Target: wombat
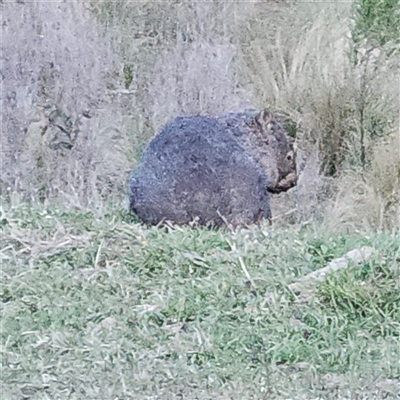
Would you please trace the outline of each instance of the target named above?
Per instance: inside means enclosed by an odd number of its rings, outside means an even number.
[[[264,218],[271,219],[271,213],[268,192],[275,192],[285,191],[296,184],[296,169],[295,156],[289,136],[284,129],[270,113],[264,111],[258,114],[253,112],[229,114],[219,118],[198,116],[178,117],[168,124],[149,144],[143,154],[139,165],[132,175],[130,181],[130,208],[144,223],[155,224],[166,221],[178,224],[187,224],[193,221],[203,225],[219,227],[224,224],[235,226],[254,223]]]

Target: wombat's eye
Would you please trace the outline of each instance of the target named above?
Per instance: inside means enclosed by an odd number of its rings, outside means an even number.
[[[292,156],[290,155],[288,155],[287,158],[287,160],[290,160],[288,161],[292,160]]]

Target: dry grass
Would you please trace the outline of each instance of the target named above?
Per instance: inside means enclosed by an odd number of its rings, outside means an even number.
[[[2,163],[1,189],[23,193],[25,197],[34,201],[56,201],[74,206],[95,208],[103,203],[104,196],[124,191],[128,166],[134,153],[123,110],[112,100],[113,92],[106,89],[112,86],[119,65],[112,41],[93,20],[91,12],[82,4],[72,3],[55,5],[51,3],[34,2],[29,4],[7,3],[2,6],[4,25],[2,40],[4,45],[3,84],[4,91],[1,135]]]
[[[371,158],[371,169],[365,172],[361,171],[350,171],[338,180],[338,193],[325,218],[325,224],[333,229],[342,229],[351,231],[358,230],[367,231],[376,229],[383,230],[390,230],[397,229],[400,225],[400,133],[386,138],[383,142],[376,145]]]
[[[31,3],[22,9],[21,5],[8,3],[4,7],[5,78],[2,121],[4,134],[0,139],[3,152],[1,186],[2,193],[16,191],[35,201],[69,204],[74,207],[97,209],[101,213],[107,201],[124,203],[128,173],[135,165],[148,139],[176,114],[216,114],[239,110],[251,105],[286,112],[296,124],[299,162],[302,172],[298,189],[279,198],[280,208],[274,213],[279,216],[296,207],[295,220],[303,222],[320,215],[325,207],[324,199],[336,187],[323,174],[338,176],[345,170],[364,165],[371,177],[382,176],[379,158],[374,149],[376,141],[386,137],[398,126],[398,61],[384,52],[359,48],[357,64],[351,63],[350,4],[337,3],[321,6],[308,3],[240,3],[232,2],[163,4],[146,1],[139,3],[94,1],[90,6],[77,3],[54,6],[49,3]],[[382,207],[378,196],[372,194],[368,208],[383,210],[385,216],[371,221],[371,227],[390,226],[384,220],[392,219],[395,195]],[[68,129],[62,132],[57,124],[60,120]],[[342,212],[348,214],[350,203],[343,206]],[[50,119],[54,112],[58,113],[59,120]],[[357,210],[353,206],[351,215],[357,216]]]

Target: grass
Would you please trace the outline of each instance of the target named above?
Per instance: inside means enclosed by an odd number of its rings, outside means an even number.
[[[318,227],[284,227],[266,225],[230,232],[185,228],[147,228],[138,224],[132,216],[114,210],[100,219],[91,213],[21,203],[15,206],[5,205],[1,212],[2,245],[2,323],[1,327],[3,398],[56,399],[275,399],[398,398],[400,379],[400,233],[375,233],[368,236],[359,234],[348,235],[329,233]],[[318,286],[315,298],[311,303],[298,303],[288,287],[295,279],[324,266],[331,260],[364,245],[372,246],[375,252],[369,261],[336,274]],[[268,300],[273,292],[275,301]]]
[[[156,3],[146,0],[139,3],[115,2],[67,3],[54,7],[49,3],[9,4],[4,7],[5,87],[0,194],[3,206],[0,210],[2,399],[125,399],[392,399],[400,397],[400,201],[398,46],[398,29],[381,21],[399,22],[394,0],[326,4],[271,2]],[[301,172],[297,189],[271,199],[277,223],[230,232],[201,229],[143,227],[129,214],[121,212],[129,171],[135,166],[146,143],[164,124],[179,114],[222,114],[249,106],[285,111],[295,123]],[[318,285],[311,301],[301,302],[290,286],[300,277],[326,266],[330,261],[365,245],[375,249],[369,260],[332,275]],[[75,138],[72,149],[56,150],[64,137],[50,118],[53,109],[68,118]]]

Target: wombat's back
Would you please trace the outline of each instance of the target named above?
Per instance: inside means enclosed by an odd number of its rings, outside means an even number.
[[[201,224],[219,226],[225,222],[234,225],[249,224],[265,217],[270,218],[269,198],[266,190],[268,183],[267,176],[260,166],[238,142],[224,124],[215,118],[196,116],[192,117],[178,117],[165,127],[149,144],[143,155],[139,166],[132,176],[130,183],[130,207],[144,222],[154,224],[167,220],[180,224],[186,224],[196,219]]]

